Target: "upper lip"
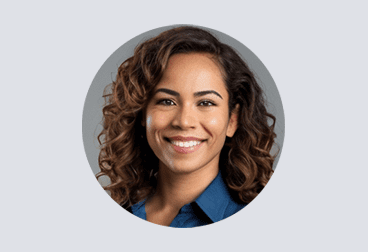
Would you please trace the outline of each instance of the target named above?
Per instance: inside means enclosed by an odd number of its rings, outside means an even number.
[[[202,141],[205,139],[202,139],[194,137],[189,137],[179,136],[176,136],[172,137],[167,137],[171,140],[182,141]]]

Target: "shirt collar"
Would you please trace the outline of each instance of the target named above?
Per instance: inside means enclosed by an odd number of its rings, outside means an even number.
[[[205,214],[214,222],[220,221],[228,216],[225,216],[225,212],[227,208],[236,208],[238,204],[233,200],[223,179],[221,172],[219,172],[215,179],[211,183],[199,197],[195,201]]]
[[[233,200],[223,179],[221,172],[220,171],[216,177],[199,197],[194,201],[201,209],[211,220],[213,222],[217,222],[225,218],[239,210],[246,205],[242,204],[239,204]],[[133,214],[145,220],[146,220],[145,203],[146,199],[132,206],[131,209]],[[189,212],[193,210],[190,203],[182,207],[180,211],[185,212]],[[230,209],[229,213],[225,212]]]

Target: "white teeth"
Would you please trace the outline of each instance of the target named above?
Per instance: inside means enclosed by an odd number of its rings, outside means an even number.
[[[177,146],[184,147],[192,147],[200,144],[202,142],[200,141],[191,141],[187,142],[177,141],[171,141],[172,144]]]

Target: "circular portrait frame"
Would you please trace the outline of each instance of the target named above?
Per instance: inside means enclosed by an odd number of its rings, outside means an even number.
[[[100,151],[100,147],[97,138],[103,128],[102,123],[103,114],[101,109],[104,107],[105,101],[103,97],[104,89],[115,80],[119,66],[127,59],[132,56],[137,45],[166,31],[176,27],[187,26],[197,27],[207,31],[216,37],[219,41],[232,47],[247,64],[254,75],[265,96],[266,106],[268,112],[275,116],[276,120],[274,131],[276,134],[274,145],[270,151],[272,155],[278,153],[273,164],[273,170],[275,170],[280,157],[284,139],[285,127],[285,121],[283,108],[280,96],[276,85],[269,72],[259,58],[250,50],[244,45],[235,39],[219,31],[204,27],[191,25],[172,25],[151,30],[143,33],[131,39],[120,47],[106,60],[97,73],[93,80],[86,97],[83,113],[83,118],[82,127],[84,145],[87,158],[92,170],[95,175],[101,171],[98,162],[98,158]],[[109,180],[102,176],[98,180],[103,187],[109,184]]]

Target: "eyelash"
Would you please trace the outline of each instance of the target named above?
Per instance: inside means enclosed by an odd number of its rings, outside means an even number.
[[[209,106],[213,106],[217,105],[213,102],[209,100],[204,100],[199,103],[200,104],[205,103],[210,104],[212,105],[206,105]]]
[[[175,102],[171,101],[173,100],[167,99],[162,99],[157,102],[158,105],[169,106],[175,105]],[[212,106],[216,106],[216,103],[212,102],[214,101],[208,100],[204,100],[200,101],[198,105],[206,107]],[[165,104],[165,102],[171,102],[174,104],[167,105],[169,104]],[[209,105],[199,105],[205,103]],[[210,105],[208,104],[212,104]]]
[[[172,100],[168,99],[162,99],[157,102],[158,105],[171,106],[167,104],[164,103],[167,102],[171,102],[175,104]]]

